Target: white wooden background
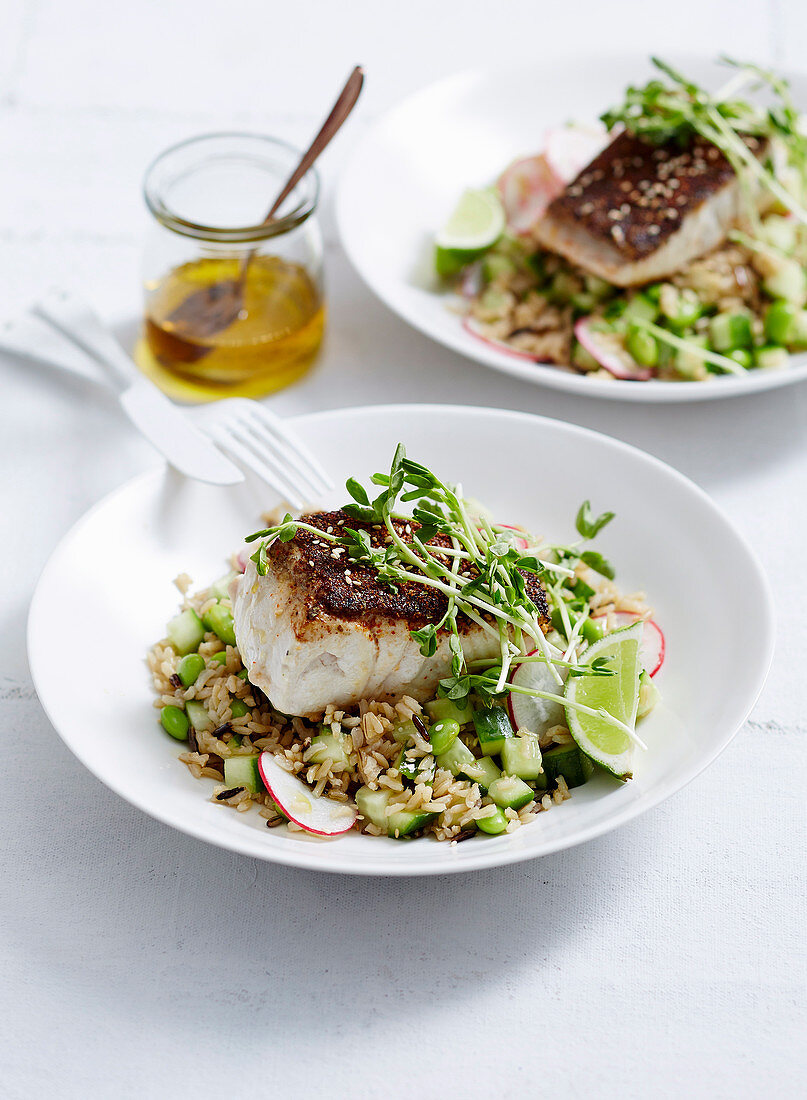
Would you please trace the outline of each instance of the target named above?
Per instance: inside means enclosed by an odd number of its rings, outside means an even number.
[[[352,64],[362,61],[369,76],[360,111],[324,163],[331,319],[326,353],[314,375],[272,401],[283,412],[389,400],[462,401],[538,411],[616,434],[670,461],[703,485],[755,542],[775,583],[780,628],[775,670],[752,718],[724,756],[689,788],[644,818],[589,845],[533,863],[464,877],[400,881],[351,880],[273,867],[221,852],[154,823],[107,791],[63,749],[35,699],[26,665],[23,624],[35,579],[57,539],[92,502],[154,460],[109,401],[81,383],[2,357],[0,601],[2,764],[0,919],[0,1095],[11,1099],[238,1095],[310,1097],[796,1097],[805,1081],[804,766],[807,635],[804,594],[806,388],[692,407],[646,408],[585,400],[526,386],[466,363],[410,331],[372,298],[349,268],[335,240],[330,209],[335,173],[362,128],[403,95],[448,72],[507,59],[564,53],[585,80],[581,55],[608,50],[724,52],[799,67],[807,44],[804,0],[682,0],[677,3],[430,0],[281,3],[277,0],[137,0],[2,0],[0,27],[0,317],[13,314],[51,283],[76,285],[116,322],[137,314],[139,254],[146,220],[138,190],[144,166],[164,145],[198,131],[253,127],[302,142]]]

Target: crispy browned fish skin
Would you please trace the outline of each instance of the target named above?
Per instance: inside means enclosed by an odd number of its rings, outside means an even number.
[[[398,583],[394,589],[382,581],[374,569],[345,560],[347,552],[334,556],[334,544],[308,531],[299,528],[293,539],[285,543],[276,541],[268,553],[276,569],[286,569],[293,575],[294,583],[304,589],[308,620],[359,620],[368,625],[396,620],[405,622],[410,629],[419,629],[428,624],[439,622],[446,610],[446,597],[434,589],[412,582]],[[343,527],[367,531],[374,546],[386,545],[387,533],[383,527],[352,519],[341,509],[335,511],[309,514],[301,518],[319,530],[337,533]],[[537,608],[544,628],[549,627],[549,614],[545,590],[537,576],[524,572],[526,591]],[[417,529],[418,524],[395,521],[396,530],[405,542],[411,541],[411,532]],[[462,614],[457,622],[462,630],[473,624]],[[436,546],[449,544],[438,536],[430,545]]]
[[[685,149],[673,142],[654,146],[623,131],[552,201],[535,233],[543,245],[623,286],[641,280],[641,261],[651,258],[685,225],[686,219],[738,181],[731,166],[719,148],[697,135]],[[674,252],[678,260],[691,258],[719,244],[729,225],[710,226],[711,238],[699,241],[696,234],[685,249]],[[745,139],[752,151],[758,152],[762,146],[756,138]],[[648,278],[656,278],[672,272],[652,272]],[[639,277],[631,278],[632,268]],[[626,277],[620,280],[620,268]]]

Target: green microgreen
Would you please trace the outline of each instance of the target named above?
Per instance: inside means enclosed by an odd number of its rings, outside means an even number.
[[[748,217],[752,225],[757,224],[757,211],[752,189],[748,185],[752,177],[800,220],[807,225],[807,212],[802,205],[807,182],[807,137],[802,131],[799,115],[793,103],[787,81],[771,71],[750,63],[740,62],[724,57],[720,61],[736,70],[734,77],[716,93],[712,94],[655,56],[651,61],[666,79],[655,79],[640,87],[629,86],[622,104],[605,112],[601,118],[609,130],[621,125],[632,134],[654,144],[676,143],[685,149],[696,133],[718,147],[742,182]],[[791,194],[767,163],[768,153],[764,162],[747,146],[747,137],[756,137],[781,149],[798,180],[798,195]],[[773,106],[767,107],[738,98],[738,93],[746,88],[754,92],[765,89],[773,96]]]
[[[576,575],[574,566],[580,562],[611,578],[614,570],[599,552],[579,548],[615,518],[612,511],[593,517],[587,500],[577,513],[576,526],[582,542],[572,546],[531,546],[520,550],[512,530],[491,524],[484,516],[474,515],[459,486],[443,482],[427,467],[407,457],[403,444],[398,444],[388,474],[374,473],[369,482],[381,490],[375,497],[354,477],[345,483],[352,501],[343,509],[358,525],[327,532],[287,513],[280,523],[249,535],[247,542],[262,540],[253,558],[259,575],[266,575],[272,544],[291,540],[301,529],[345,549],[344,561],[373,570],[382,583],[392,588],[408,583],[433,589],[446,597],[446,608],[441,620],[410,631],[423,657],[432,657],[447,634],[451,673],[440,681],[438,695],[462,703],[472,694],[489,702],[509,690],[567,703],[562,695],[563,671],[570,675],[613,675],[605,660],[583,665],[575,660],[581,627],[590,612],[588,600],[594,591]],[[553,605],[560,608],[569,646],[563,655],[545,639],[541,612],[529,594],[527,575],[541,577]],[[498,641],[497,658],[469,666],[462,645],[462,619],[470,620]],[[533,660],[543,661],[551,671],[560,692],[542,692],[508,683],[515,664]],[[359,523],[383,527],[386,537],[382,545]],[[411,516],[397,510],[405,504],[411,505]],[[620,721],[607,715],[612,724],[624,728]]]

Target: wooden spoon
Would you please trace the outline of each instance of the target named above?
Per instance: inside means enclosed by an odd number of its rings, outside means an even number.
[[[222,280],[190,294],[166,319],[173,325],[173,335],[190,340],[209,338],[226,329],[235,321],[243,308],[245,287],[250,264],[257,250],[252,249],[243,256],[236,279]],[[311,167],[341,127],[354,107],[363,86],[364,74],[361,66],[355,66],[326,120],[276,198],[261,224],[269,224],[284,201]],[[197,360],[208,354],[213,348],[186,346],[184,360]]]

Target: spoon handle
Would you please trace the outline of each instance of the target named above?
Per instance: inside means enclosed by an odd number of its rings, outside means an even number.
[[[282,189],[265,218],[263,224],[269,223],[286,198],[307,172],[338,131],[352,110],[360,94],[364,79],[364,73],[361,66],[355,66],[333,108],[296,168]]]

